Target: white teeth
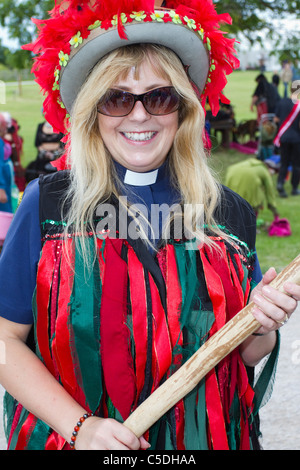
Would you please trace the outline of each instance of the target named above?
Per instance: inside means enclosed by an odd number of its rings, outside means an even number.
[[[132,141],[145,141],[149,140],[154,136],[155,132],[143,132],[139,133],[131,132],[125,132],[123,133],[126,138]]]

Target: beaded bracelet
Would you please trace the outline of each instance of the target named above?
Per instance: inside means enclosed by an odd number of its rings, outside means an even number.
[[[91,416],[95,415],[92,413],[85,413],[79,420],[74,428],[70,442],[71,450],[75,450],[75,442],[80,428],[85,420]]]

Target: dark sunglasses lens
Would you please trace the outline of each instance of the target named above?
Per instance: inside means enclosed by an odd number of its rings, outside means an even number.
[[[102,114],[115,117],[119,116],[123,116],[129,114],[133,106],[134,100],[133,96],[126,92],[119,90],[109,90],[100,100],[97,107],[98,111]]]
[[[169,114],[177,110],[179,106],[180,97],[176,91],[173,87],[163,87],[151,91],[145,95],[143,100],[145,108],[150,114],[157,115],[164,115]]]

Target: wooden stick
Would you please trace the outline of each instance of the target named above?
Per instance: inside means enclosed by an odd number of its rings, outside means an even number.
[[[208,372],[212,369],[225,357],[237,347],[249,336],[259,328],[260,324],[251,313],[254,305],[252,301],[244,308],[221,329],[216,333],[185,363],[132,413],[124,423],[125,426],[134,432],[137,437],[141,437],[153,424],[171,408],[194,388]],[[288,281],[300,285],[300,255],[298,255],[281,273],[277,275],[270,285],[280,291],[284,292],[283,284]]]

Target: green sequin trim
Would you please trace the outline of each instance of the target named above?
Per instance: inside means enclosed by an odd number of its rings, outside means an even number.
[[[41,224],[43,227],[44,229],[45,224],[49,224],[59,226],[65,226],[67,225],[66,222],[62,221],[55,221],[50,219],[46,219],[43,223],[42,221]]]

